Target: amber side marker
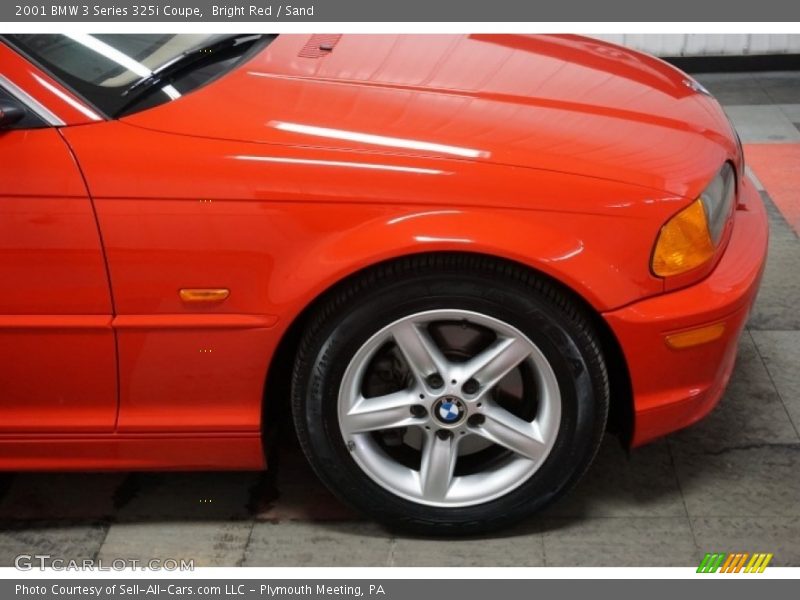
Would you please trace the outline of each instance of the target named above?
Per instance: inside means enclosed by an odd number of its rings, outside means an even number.
[[[182,301],[194,303],[201,302],[219,302],[228,298],[230,294],[230,290],[226,288],[187,288],[179,290],[179,294]]]
[[[665,338],[666,344],[673,349],[682,349],[699,345],[713,341],[720,338],[725,330],[725,323],[716,323],[690,330],[667,335]]]

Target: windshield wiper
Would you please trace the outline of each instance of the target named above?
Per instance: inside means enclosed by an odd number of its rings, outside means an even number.
[[[121,96],[128,99],[115,113],[120,116],[131,106],[150,93],[165,81],[182,72],[193,69],[204,63],[215,61],[233,52],[238,52],[249,47],[253,43],[268,36],[264,34],[240,34],[222,37],[210,44],[191,49],[179,55],[159,67],[151,73],[131,85],[122,92]]]

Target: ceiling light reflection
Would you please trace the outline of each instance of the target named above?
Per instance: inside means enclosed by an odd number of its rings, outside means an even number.
[[[40,84],[74,108],[89,118],[96,121],[102,120],[102,117],[83,104],[65,93],[38,75],[34,73],[33,76]]]
[[[461,214],[461,211],[455,210],[438,210],[436,211],[428,211],[399,216],[387,221],[387,224],[392,225],[408,220],[421,217],[440,215],[456,215]]]
[[[466,243],[468,244],[473,242],[473,240],[465,238],[446,237],[430,236],[413,236],[416,241],[425,243],[428,242],[438,242],[461,243]]]
[[[425,151],[456,156],[466,158],[488,157],[489,153],[481,150],[410,139],[385,136],[353,131],[330,128],[280,121],[273,121],[269,124],[279,130],[315,136],[396,148]]]
[[[229,157],[237,160],[306,165],[351,168],[422,174],[435,175],[446,174],[449,173],[442,170],[392,165],[356,162],[290,158],[243,155],[236,155]]]
[[[549,258],[547,262],[557,262],[569,259],[574,257],[582,253],[584,249],[584,243],[579,240],[577,246],[559,255]]]

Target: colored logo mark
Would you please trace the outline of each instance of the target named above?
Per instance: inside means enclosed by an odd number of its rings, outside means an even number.
[[[440,405],[439,412],[441,419],[446,422],[450,422],[454,421],[458,419],[460,415],[460,411],[455,403],[445,402]]]
[[[773,553],[706,553],[703,559],[697,569],[696,573],[763,573],[766,568],[773,557]]]

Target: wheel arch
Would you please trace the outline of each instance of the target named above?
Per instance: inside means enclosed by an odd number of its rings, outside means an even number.
[[[376,261],[348,273],[314,295],[292,319],[289,325],[284,329],[268,367],[262,401],[262,427],[265,449],[269,454],[288,431],[293,431],[290,419],[291,376],[295,358],[302,335],[312,315],[332,295],[355,279],[368,276],[370,272],[409,260],[430,262],[430,268],[436,268],[436,263],[446,257],[459,256],[479,257],[529,273],[544,279],[574,300],[589,317],[598,335],[607,365],[610,385],[610,403],[607,429],[618,436],[624,446],[629,448],[633,433],[634,419],[632,385],[623,351],[615,335],[599,311],[580,294],[566,284],[541,270],[526,264],[504,257],[480,252],[446,251],[442,250],[411,253]]]

